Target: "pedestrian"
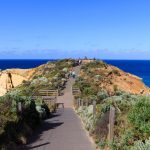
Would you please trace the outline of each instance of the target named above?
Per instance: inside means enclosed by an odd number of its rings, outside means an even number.
[[[75,71],[72,72],[72,77],[75,78],[76,76]]]

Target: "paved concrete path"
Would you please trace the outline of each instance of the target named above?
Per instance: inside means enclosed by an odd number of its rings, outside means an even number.
[[[83,128],[80,120],[72,108],[73,102],[72,104],[73,98],[71,90],[71,87],[74,82],[74,79],[70,79],[67,84],[64,95],[58,98],[59,103],[60,102],[64,102],[65,108],[59,108],[57,112],[53,115],[53,117],[43,122],[41,128],[34,133],[34,135],[30,138],[28,143],[25,147],[24,149],[26,150],[30,149],[43,150],[95,150],[95,147],[90,140],[87,134]],[[80,67],[76,67],[75,69],[76,73],[78,73],[80,69]]]

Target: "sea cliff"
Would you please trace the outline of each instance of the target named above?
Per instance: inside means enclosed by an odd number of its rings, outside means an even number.
[[[95,75],[95,79],[97,75],[96,83],[100,85],[98,86],[106,88],[106,90],[114,92],[113,91],[114,86],[120,90],[135,94],[149,94],[150,90],[150,88],[148,87],[143,83],[141,78],[132,74],[124,72],[124,71],[118,68],[111,65],[106,64],[105,67],[101,68],[98,64],[93,67],[88,66],[93,60],[91,59],[89,60],[84,60],[82,61],[84,65],[88,64],[87,65],[89,71],[94,73]],[[44,74],[44,69],[43,69],[46,64],[45,64],[36,68],[30,69],[8,69],[0,72],[0,96],[3,96],[8,91],[12,88],[16,87],[21,84],[22,84],[23,81],[28,81],[32,79],[35,75],[42,75],[43,72]],[[94,82],[92,81],[94,78],[88,77],[87,73],[85,70],[81,70],[80,75],[80,76],[84,76],[84,78],[88,78],[89,82]],[[8,74],[9,72],[11,75],[11,80]],[[103,76],[104,77],[103,80],[99,79]],[[48,73],[48,69],[47,67],[47,71]]]

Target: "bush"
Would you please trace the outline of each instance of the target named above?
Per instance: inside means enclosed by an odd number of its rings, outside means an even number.
[[[37,127],[40,123],[40,118],[39,114],[36,109],[36,106],[34,101],[31,101],[31,102],[27,108],[23,111],[22,117],[25,122],[33,129],[35,129],[35,127]]]
[[[39,114],[39,115],[41,119],[45,119],[47,116],[46,117],[46,113],[45,109],[40,106],[36,106],[36,109]]]
[[[118,71],[120,70],[112,70],[112,74],[113,73],[118,76],[121,76],[120,72]]]
[[[130,122],[133,126],[133,127],[135,130],[135,136],[140,139],[147,139],[150,135],[150,98],[146,97],[142,97],[140,98],[139,98],[137,102],[135,104],[132,109],[129,113],[128,118]]]
[[[50,115],[50,110],[47,105],[47,104],[44,103],[40,106],[45,109],[46,115],[48,118]]]
[[[12,102],[10,98],[11,97],[4,97],[6,98],[2,98],[4,99],[0,101],[0,111],[1,109],[0,114],[0,134],[4,132],[5,124],[6,126],[7,122],[12,122],[17,120],[17,115],[15,111],[13,111],[12,106]]]
[[[84,123],[85,127],[88,131],[93,132],[94,128],[95,121],[93,115],[93,106],[91,105],[87,106],[89,107],[84,107],[83,110],[80,106],[77,111],[77,112],[81,117]]]
[[[98,101],[101,101],[109,97],[108,92],[105,90],[98,92],[97,97]]]
[[[84,87],[83,94],[87,96],[90,95],[94,95],[94,91],[95,92],[92,88],[93,87],[86,87],[85,89]]]
[[[98,61],[96,60],[94,61],[93,61],[89,63],[88,63],[81,69],[85,69],[86,70],[90,68],[102,68],[107,66],[107,64],[102,61]]]
[[[135,142],[134,146],[130,149],[133,150],[150,150],[150,138],[144,142],[140,141]]]

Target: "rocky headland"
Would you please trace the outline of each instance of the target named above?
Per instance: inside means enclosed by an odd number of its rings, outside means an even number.
[[[99,87],[104,88],[108,91],[113,92],[113,91],[118,89],[124,91],[135,94],[147,94],[150,92],[150,88],[148,87],[143,83],[141,78],[136,76],[129,73],[127,73],[118,68],[111,65],[106,64],[102,67],[101,68],[101,64],[96,64],[92,67],[87,65],[94,61],[92,60],[83,60],[83,64],[87,66],[86,71],[82,69],[81,68],[80,76],[87,79],[89,83],[92,82],[90,83],[96,82],[96,83]],[[51,65],[50,68],[45,67],[48,65],[44,64],[36,68],[30,69],[8,69],[0,72],[0,96],[2,96],[8,91],[12,88],[16,87],[21,84],[22,84],[23,81],[27,81],[31,80],[34,76],[36,76],[40,75],[46,71],[48,72],[48,70],[56,66]],[[11,73],[11,77],[9,76]],[[45,68],[47,69],[42,69]]]

